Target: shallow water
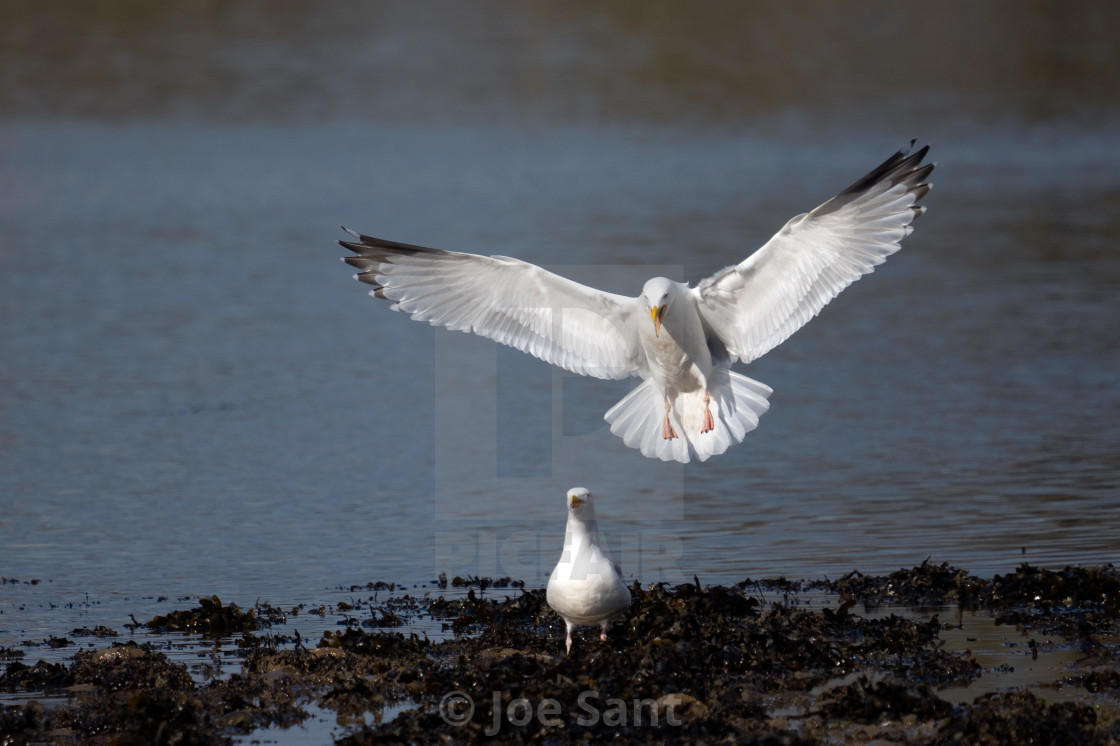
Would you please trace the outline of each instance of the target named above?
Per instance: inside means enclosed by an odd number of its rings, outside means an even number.
[[[600,519],[627,576],[646,582],[886,572],[930,558],[989,576],[1026,562],[1050,567],[1120,560],[1120,142],[1113,88],[1120,57],[1104,32],[1117,19],[1110,5],[1049,18],[1040,2],[1008,24],[998,4],[961,17],[919,6],[788,15],[775,11],[682,14],[626,3],[596,10],[549,4],[420,12],[411,5],[249,4],[175,12],[110,2],[97,12],[71,9],[0,19],[0,577],[19,580],[0,585],[0,646],[165,612],[173,601],[217,592],[225,601],[320,604],[332,588],[379,579],[422,585],[439,574],[511,576],[540,587],[560,550],[566,488],[584,484],[598,494]],[[367,296],[338,261],[338,224],[408,242],[518,257],[630,296],[654,273],[695,281],[753,251],[790,217],[830,197],[916,134],[931,142],[938,166],[926,214],[900,253],[828,306],[819,318],[744,372],[775,387],[771,409],[745,443],[708,463],[683,467],[648,461],[610,436],[600,416],[634,384],[577,379],[491,343],[418,325]]]

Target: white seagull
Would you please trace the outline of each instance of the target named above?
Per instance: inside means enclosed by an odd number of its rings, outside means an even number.
[[[779,344],[817,314],[838,293],[896,252],[925,208],[918,204],[931,187],[926,181],[935,164],[922,164],[928,145],[912,153],[913,141],[871,172],[811,212],[795,216],[763,246],[738,264],[722,269],[693,287],[661,277],[649,279],[636,299],[597,290],[514,258],[453,252],[393,242],[348,231],[359,240],[339,242],[356,254],[343,260],[360,271],[355,278],[373,286],[372,296],[393,301],[391,308],[436,325],[484,336],[576,373],[606,379],[638,376],[645,380],[604,415],[614,434],[647,457],[678,461],[705,460],[742,441],[768,407],[771,387],[730,370],[734,362],[750,363]]]
[[[552,572],[547,586],[546,599],[550,607],[564,619],[566,626],[566,652],[570,653],[573,630],[580,626],[601,626],[600,640],[606,641],[608,623],[622,616],[631,603],[631,595],[616,566],[602,550],[591,494],[587,488],[577,487],[567,492],[568,515],[563,550],[559,561]]]

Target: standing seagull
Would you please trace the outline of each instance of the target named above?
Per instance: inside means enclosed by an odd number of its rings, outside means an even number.
[[[661,277],[650,279],[636,299],[596,290],[516,259],[439,250],[398,243],[350,232],[358,241],[339,241],[356,254],[343,260],[362,271],[355,278],[373,286],[372,296],[393,301],[392,309],[449,329],[472,332],[513,347],[578,374],[613,380],[635,375],[646,380],[604,414],[612,432],[648,457],[687,463],[692,457],[703,461],[741,441],[767,409],[771,387],[729,370],[734,362],[750,363],[783,341],[819,312],[839,292],[897,251],[925,207],[918,204],[931,187],[926,181],[935,164],[922,165],[928,145],[911,154],[912,143],[823,205],[793,218],[763,246],[739,264],[725,268],[693,287]]]
[[[577,487],[567,492],[568,516],[562,554],[549,579],[546,595],[548,605],[564,619],[566,626],[566,652],[570,653],[573,630],[579,626],[601,626],[600,640],[606,641],[608,624],[621,616],[631,603],[631,595],[616,566],[602,550],[591,494],[587,488]]]

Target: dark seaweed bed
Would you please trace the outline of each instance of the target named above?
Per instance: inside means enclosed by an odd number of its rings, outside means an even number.
[[[0,684],[6,692],[66,693],[64,704],[33,701],[4,707],[0,721],[3,744],[85,742],[123,744],[227,743],[261,728],[289,727],[307,720],[310,705],[335,713],[344,730],[335,742],[352,745],[385,742],[629,743],[700,742],[787,744],[898,742],[921,744],[1109,744],[1120,739],[1120,673],[1120,572],[1111,566],[1050,571],[1023,565],[1015,573],[982,580],[952,566],[926,564],[879,578],[852,573],[834,582],[745,581],[734,586],[633,586],[634,601],[627,619],[613,628],[605,644],[589,631],[580,631],[571,655],[565,657],[558,619],[545,603],[543,590],[524,591],[515,581],[457,577],[452,584],[469,588],[459,598],[398,596],[346,605],[338,631],[327,630],[314,647],[275,629],[288,623],[288,612],[265,605],[245,610],[211,597],[196,606],[132,624],[171,635],[186,633],[236,641],[242,667],[227,678],[196,676],[154,644],[130,642],[77,653],[70,663],[26,663],[15,647],[0,651],[8,659]],[[1028,690],[994,691],[955,706],[938,695],[939,689],[964,684],[986,674],[968,652],[946,650],[940,633],[954,626],[935,617],[854,614],[857,602],[870,609],[878,604],[982,610],[1031,637],[1059,637],[1082,652],[1076,670],[1052,686],[1083,689],[1085,701],[1048,702]],[[439,641],[397,629],[420,616],[441,620],[447,636]],[[787,599],[805,590],[837,594],[835,604],[807,609]],[[73,631],[111,638],[113,629]]]

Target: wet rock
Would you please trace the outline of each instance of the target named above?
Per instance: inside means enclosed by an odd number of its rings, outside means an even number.
[[[29,666],[19,661],[13,661],[7,665],[5,672],[0,678],[0,689],[7,691],[29,690],[33,691],[57,689],[68,687],[74,683],[74,678],[69,669],[63,664],[39,661],[33,666]]]
[[[106,692],[153,689],[190,690],[194,685],[185,665],[171,663],[162,652],[155,651],[149,647],[129,643],[97,651],[79,651],[74,658],[74,663],[70,670],[75,682],[81,684],[91,684]]]
[[[1083,673],[1067,677],[1057,684],[1063,686],[1080,686],[1092,693],[1119,693],[1120,687],[1120,651],[1116,651],[1117,660],[1101,659],[1085,659],[1079,662],[1079,667]]]
[[[1012,624],[1044,634],[1056,634],[1067,638],[1093,641],[1095,636],[1112,628],[1120,617],[1120,571],[1111,565],[1098,568],[1067,567],[1057,572],[1032,567],[1024,563],[1012,574],[994,576],[988,601],[989,606],[1009,609],[996,619],[998,623]]]
[[[200,604],[199,608],[183,611],[175,611],[165,616],[157,616],[143,624],[150,629],[163,632],[173,631],[198,633],[207,636],[226,636],[234,634],[259,630],[273,622],[282,622],[284,618],[283,613],[266,605],[244,611],[232,603],[223,607],[219,596],[213,595],[199,599]],[[265,613],[262,618],[257,609],[263,609]]]
[[[0,733],[5,739],[3,743],[21,744],[44,740],[49,727],[44,709],[38,702],[30,702],[24,705],[0,707]]]
[[[325,632],[319,643],[319,648],[331,648],[381,658],[407,658],[425,654],[431,646],[430,642],[413,634],[406,636],[400,633],[370,633],[354,628],[347,628],[341,632],[329,631]]]
[[[375,613],[371,618],[362,622],[362,626],[381,628],[399,627],[405,624],[404,620],[396,614],[391,609],[386,609],[381,611],[379,615]]]
[[[35,733],[44,733],[52,740],[71,733],[77,741],[86,742],[94,739],[119,744],[187,744],[220,743],[227,740],[213,724],[211,713],[195,695],[195,686],[184,666],[171,663],[162,653],[132,644],[96,651],[80,651],[74,657],[74,662],[64,677],[58,669],[52,669],[57,684],[71,683],[67,704],[50,713],[36,713],[26,708],[20,713],[9,711],[8,716],[17,718],[25,726],[34,720]]]
[[[860,723],[876,723],[886,720],[898,720],[907,715],[913,715],[919,720],[934,720],[948,716],[952,709],[948,703],[942,700],[925,684],[888,679],[873,682],[866,676],[861,676],[854,683],[826,691],[818,699],[819,710],[830,719],[848,720]]]
[[[837,581],[819,585],[846,598],[859,600],[871,605],[888,603],[919,607],[953,604],[965,609],[986,608],[997,611],[996,622],[1044,634],[1083,640],[1090,647],[1096,644],[1096,637],[1113,629],[1120,618],[1120,571],[1111,565],[1095,568],[1067,567],[1059,571],[1046,570],[1023,563],[1014,573],[994,576],[991,581],[973,577],[965,571],[944,564],[938,565],[924,564],[908,570],[900,570],[887,577],[869,577],[854,571]]]
[[[24,651],[14,647],[4,647],[0,646],[0,660],[13,660],[23,658],[25,655]]]
[[[110,628],[100,625],[92,629],[86,628],[77,628],[72,630],[71,634],[75,636],[87,636],[101,638],[117,637],[118,633]]]
[[[1067,567],[1059,571],[1052,571],[1032,567],[1024,562],[1015,573],[1007,575],[996,575],[992,580],[993,597],[1008,605],[1027,604],[1031,605],[1075,607],[1098,610],[1116,617],[1120,612],[1120,571],[1111,565],[1098,568]]]
[[[982,667],[965,653],[947,653],[925,649],[919,649],[906,661],[901,664],[896,672],[911,681],[944,687],[949,686],[963,686],[977,679],[982,673]]]
[[[929,564],[928,560],[917,567],[907,570],[900,570],[885,578],[865,576],[857,571],[848,574],[830,585],[830,589],[844,596],[870,603],[891,603],[917,607],[937,606],[953,602],[965,608],[974,608],[980,604],[985,595],[986,583],[969,575],[966,571],[952,567],[946,563],[939,565]]]
[[[221,716],[216,722],[220,727],[232,729],[247,733],[252,731],[256,724],[253,716],[251,712],[247,710],[237,710]]]
[[[1028,691],[990,694],[979,698],[970,707],[960,708],[942,728],[936,742],[938,746],[965,744],[972,746],[988,746],[1035,743],[1056,746],[1094,746],[1106,744],[1111,739],[1097,727],[1097,718],[1094,709],[1089,705],[1067,702],[1047,705]]]

